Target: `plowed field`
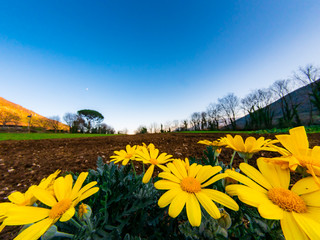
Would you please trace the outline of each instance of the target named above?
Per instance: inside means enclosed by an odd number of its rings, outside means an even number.
[[[124,149],[127,144],[133,145],[145,143],[147,144],[152,143],[162,152],[170,153],[175,158],[179,158],[192,157],[201,158],[206,145],[198,144],[197,141],[206,139],[211,141],[223,136],[226,134],[208,133],[204,134],[182,133],[167,133],[163,134],[120,135],[113,136],[71,139],[32,140],[18,141],[0,141],[0,202],[7,201],[7,196],[13,191],[17,190],[23,192],[33,184],[38,184],[42,178],[46,177],[59,168],[62,172],[69,171],[80,173],[89,169],[96,169],[97,156],[101,156],[107,163],[114,151]],[[308,134],[310,146],[320,145],[320,134]],[[221,154],[219,159],[229,163],[233,150],[229,149],[224,149]],[[254,163],[256,158],[264,154],[264,156],[278,156],[274,153],[264,152],[255,155],[249,162]],[[0,239],[11,239],[8,235],[8,230],[5,228],[4,232],[0,234]],[[274,135],[250,135],[256,137],[265,136],[263,137],[274,139]],[[234,165],[236,168],[241,161],[237,155],[234,161]],[[250,136],[243,133],[243,137]]]

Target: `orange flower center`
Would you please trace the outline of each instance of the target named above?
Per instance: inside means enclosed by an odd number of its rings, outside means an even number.
[[[64,199],[58,202],[58,203],[54,205],[49,213],[49,218],[54,219],[61,217],[67,210],[71,207],[72,203],[71,199]]]
[[[196,179],[192,177],[187,177],[183,179],[182,180],[180,184],[180,185],[183,191],[185,191],[189,193],[195,193],[201,191],[201,186],[200,182]]]
[[[302,198],[295,193],[287,189],[277,187],[269,190],[267,194],[268,198],[275,204],[277,205],[284,210],[288,212],[292,212],[293,211],[299,213],[303,213],[307,212],[307,208],[306,204]]]
[[[129,159],[134,155],[130,154],[127,154],[125,157],[125,158]]]
[[[155,165],[159,164],[158,163],[157,159],[151,158],[150,160],[151,164]]]

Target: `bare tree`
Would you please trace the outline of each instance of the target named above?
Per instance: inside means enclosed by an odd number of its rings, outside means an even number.
[[[189,122],[188,119],[184,119],[186,120],[182,120],[181,125],[180,129],[181,127],[181,131],[187,131],[188,130],[188,126]]]
[[[59,130],[60,126],[60,117],[58,116],[52,116],[48,118],[49,127],[55,131],[56,134],[57,130]]]
[[[271,88],[273,92],[277,97],[280,101],[281,108],[282,114],[283,117],[279,119],[279,123],[280,127],[292,127],[294,124],[293,119],[295,116],[296,120],[296,124],[299,125],[301,124],[297,109],[300,104],[301,103],[297,103],[293,100],[291,95],[289,95],[292,89],[292,84],[291,86],[292,81],[289,79],[285,79],[287,80],[278,80],[273,83],[271,87]]]
[[[194,112],[193,114],[192,112],[191,118],[191,122],[193,126],[193,128],[195,131],[200,130],[201,115],[200,112]]]
[[[150,130],[149,128],[150,132],[149,130],[150,133],[155,133],[159,132],[159,128],[157,123],[155,122],[154,122],[150,124]]]
[[[99,126],[99,133],[102,134],[113,134],[115,133],[115,129],[110,126],[106,125],[108,124],[102,123]],[[127,129],[124,129],[122,133],[121,131],[122,134],[127,134]]]
[[[172,122],[170,121],[166,121],[165,125],[164,126],[164,131],[167,132],[171,132],[171,128]]]
[[[76,131],[72,131],[73,126],[74,127],[76,120],[77,122],[78,116],[79,115],[72,113],[65,113],[65,116],[64,114],[63,119],[69,127],[69,131],[71,132],[75,132]]]
[[[148,133],[147,127],[143,125],[140,125],[135,132],[137,134],[143,134]]]
[[[208,112],[202,111],[201,114],[201,130],[204,130],[208,128],[207,113]]]
[[[221,104],[212,103],[211,102],[207,108],[207,113],[209,129],[212,130],[218,130],[219,128],[219,122],[221,118],[221,114],[222,108]]]
[[[231,126],[234,131],[236,128],[236,118],[239,108],[239,102],[240,102],[238,97],[233,94],[235,93],[229,93],[229,94],[222,98],[219,98],[218,101],[222,108],[224,114],[225,120],[225,121],[228,125],[232,125]]]
[[[274,113],[271,110],[270,106],[272,99],[272,93],[270,89],[257,89],[259,90],[254,90],[241,100],[241,106],[245,112],[245,114],[249,114],[249,118],[246,123],[247,128],[255,129],[270,128],[272,127],[272,121]]]
[[[305,86],[306,85],[310,84],[311,92],[308,96],[309,106],[310,106],[309,111],[309,124],[310,126],[313,122],[313,105],[317,108],[320,113],[320,82],[317,80],[320,80],[320,68],[316,67],[311,64],[309,64],[304,67],[300,67],[298,72],[295,72],[294,75],[293,79],[298,82],[299,82]]]

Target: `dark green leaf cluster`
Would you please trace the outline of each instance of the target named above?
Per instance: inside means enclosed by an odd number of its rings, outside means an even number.
[[[279,221],[273,220],[268,220],[261,217],[258,212],[257,209],[247,205],[243,203],[237,199],[235,199],[238,204],[240,209],[236,212],[232,211],[228,211],[232,220],[232,225],[228,231],[230,239],[256,240],[270,239],[279,240],[284,239]]]
[[[173,219],[168,216],[165,209],[159,208],[157,202],[160,196],[159,191],[155,189],[152,183],[146,184],[142,183],[142,175],[134,176],[129,167],[125,166],[118,167],[112,163],[105,165],[100,157],[97,163],[98,165],[97,170],[90,170],[87,181],[97,181],[100,188],[99,192],[92,196],[86,203],[92,207],[92,230],[84,227],[75,237],[75,239],[126,239],[130,240],[147,239],[182,239],[177,227],[178,219]]]

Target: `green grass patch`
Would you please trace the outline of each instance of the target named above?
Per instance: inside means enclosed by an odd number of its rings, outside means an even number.
[[[115,134],[87,134],[67,133],[0,133],[0,141],[7,140],[33,140],[50,139],[54,139],[71,138],[75,138],[94,137],[100,137],[111,136]]]
[[[218,133],[233,134],[252,134],[257,132],[255,131],[230,131],[232,130],[228,131],[220,131],[217,130],[213,131],[182,131],[177,133]]]
[[[234,134],[287,134],[291,128],[274,128],[272,129],[266,129],[247,131],[224,131],[220,131],[216,130],[214,131],[182,131],[179,133],[215,133]],[[320,133],[320,126],[316,125],[312,126],[305,126],[306,132],[309,133]]]

